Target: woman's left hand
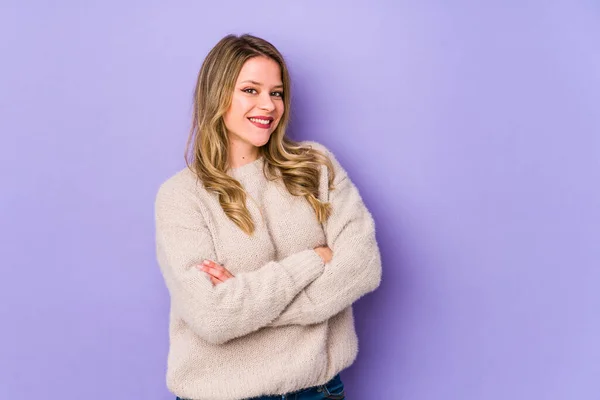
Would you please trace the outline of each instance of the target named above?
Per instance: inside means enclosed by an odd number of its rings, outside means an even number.
[[[209,275],[211,282],[215,285],[225,282],[226,280],[235,277],[227,269],[220,265],[210,260],[205,260],[202,265],[197,265],[196,267]]]

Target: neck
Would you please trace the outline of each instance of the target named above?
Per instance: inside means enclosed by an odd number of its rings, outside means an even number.
[[[258,159],[260,155],[260,149],[254,145],[246,143],[242,143],[235,141],[230,141],[229,148],[229,153],[228,158],[229,164],[231,168],[238,168],[242,166],[252,162]]]

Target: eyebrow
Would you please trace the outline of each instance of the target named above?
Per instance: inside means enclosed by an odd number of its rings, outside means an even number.
[[[251,80],[247,80],[240,83],[251,83],[258,86],[262,86],[263,85],[259,82]],[[278,88],[283,88],[283,84],[281,84],[274,86],[273,89]]]

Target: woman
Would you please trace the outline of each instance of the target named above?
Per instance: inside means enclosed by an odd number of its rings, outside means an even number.
[[[345,399],[339,372],[353,363],[358,349],[351,304],[378,286],[381,278],[380,254],[375,238],[374,221],[362,201],[358,191],[331,152],[317,142],[294,142],[285,135],[290,109],[290,78],[282,55],[269,42],[250,35],[228,35],[209,52],[200,70],[196,87],[192,129],[188,143],[188,166],[162,184],[155,199],[157,258],[171,298],[170,333],[167,379],[168,388],[181,399]]]

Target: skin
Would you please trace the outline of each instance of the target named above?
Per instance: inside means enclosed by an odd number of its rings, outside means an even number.
[[[277,62],[269,58],[260,56],[251,58],[245,62],[237,78],[232,97],[231,106],[223,117],[228,132],[229,144],[229,163],[232,168],[237,168],[256,160],[259,155],[259,148],[267,143],[282,117],[284,111],[283,88],[281,77],[281,70]],[[203,264],[195,266],[208,275],[214,286],[234,277],[225,267],[211,260],[204,260]],[[268,128],[260,128],[251,123],[249,117],[272,117],[273,120]],[[325,263],[329,262],[334,254],[328,246],[322,246],[314,249],[321,257]]]
[[[259,155],[259,148],[268,143],[270,137],[276,128],[284,112],[283,90],[280,67],[274,60],[264,57],[253,57],[244,64],[237,78],[233,93],[230,107],[223,117],[229,135],[229,162],[232,168],[240,167],[257,159]],[[274,119],[268,129],[255,126],[248,118],[257,116],[270,117]]]

